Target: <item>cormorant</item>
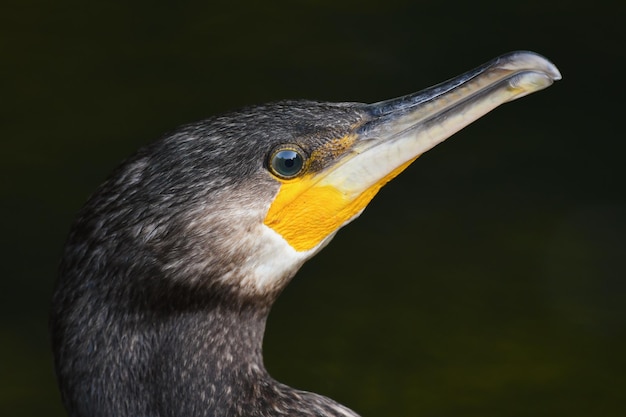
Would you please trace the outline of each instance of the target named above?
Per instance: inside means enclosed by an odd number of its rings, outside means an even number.
[[[414,94],[374,104],[289,101],[251,107],[182,127],[142,149],[122,164],[88,201],[73,224],[64,252],[52,305],[51,326],[56,371],[64,405],[71,417],[196,417],[357,416],[353,411],[323,396],[293,389],[272,379],[263,366],[262,343],[266,319],[273,302],[304,262],[328,244],[339,228],[358,217],[379,189],[428,149],[501,104],[549,86],[561,77],[555,65],[532,52],[514,52],[497,58],[458,77]]]

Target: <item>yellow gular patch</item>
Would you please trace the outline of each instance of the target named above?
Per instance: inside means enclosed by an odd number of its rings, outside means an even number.
[[[325,238],[361,212],[382,187],[412,163],[417,157],[395,169],[356,197],[349,196],[339,188],[332,185],[320,185],[318,176],[308,175],[296,180],[283,183],[266,216],[264,223],[278,233],[297,251],[307,251],[315,247]]]

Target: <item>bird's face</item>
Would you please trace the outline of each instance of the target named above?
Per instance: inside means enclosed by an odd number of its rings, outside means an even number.
[[[168,171],[166,186],[173,193],[193,196],[194,204],[180,204],[187,209],[178,219],[179,230],[185,237],[166,247],[172,263],[165,265],[180,274],[184,270],[189,277],[212,276],[217,282],[249,294],[278,293],[302,264],[324,246],[341,227],[357,217],[382,186],[401,172],[419,156],[457,131],[501,104],[546,87],[561,77],[555,67],[543,58],[531,53],[519,52],[503,56],[463,75],[415,94],[370,105],[349,103],[285,102],[248,109],[185,128],[164,141],[159,147],[171,147],[178,157],[164,159],[176,169],[150,164],[157,174]]]
[[[560,76],[554,66],[536,55],[528,53],[514,53],[500,58],[463,75],[419,93],[371,105],[353,106],[360,116],[356,122],[342,127],[341,134],[328,137],[313,149],[303,149],[292,143],[282,143],[270,154],[267,163],[270,172],[281,184],[279,191],[272,202],[263,223],[279,234],[298,252],[313,250],[336,232],[339,228],[358,216],[382,186],[395,177],[423,153],[465,126],[501,104],[546,87]]]

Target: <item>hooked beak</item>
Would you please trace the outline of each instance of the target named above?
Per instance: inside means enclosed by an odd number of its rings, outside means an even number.
[[[504,103],[546,88],[561,77],[556,67],[546,59],[532,52],[514,52],[499,57],[473,70],[443,83],[414,94],[369,105],[362,105],[359,109],[365,113],[365,120],[344,137],[338,139],[345,151],[323,170],[283,184],[271,205],[264,222],[284,238],[296,251],[309,251],[320,247],[340,228],[358,216],[383,185],[395,177],[422,154],[472,122]],[[334,156],[335,148],[329,150]]]
[[[370,119],[355,130],[356,140],[348,157],[320,181],[324,183],[343,183],[343,192],[355,196],[372,187],[379,188],[394,177],[419,156],[500,105],[548,87],[555,81],[562,79],[557,67],[545,58],[533,52],[517,51],[500,56],[477,68],[442,83],[413,94],[364,106]]]

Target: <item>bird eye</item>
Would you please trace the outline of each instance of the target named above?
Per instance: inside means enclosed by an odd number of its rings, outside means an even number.
[[[303,151],[294,146],[289,146],[291,147],[275,150],[272,154],[269,161],[269,168],[274,174],[284,179],[288,179],[293,178],[303,171],[305,159]]]

